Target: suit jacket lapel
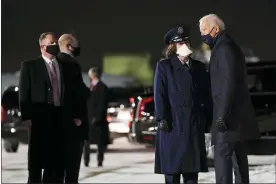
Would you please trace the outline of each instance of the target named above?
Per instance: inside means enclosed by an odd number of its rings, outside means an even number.
[[[194,71],[194,66],[193,62],[194,62],[192,58],[190,56],[189,59],[189,71],[192,72]]]
[[[56,60],[59,62],[57,62],[59,66],[60,76],[60,84],[61,90],[60,88],[61,92],[61,103],[63,103],[64,91],[64,82],[63,69],[62,65],[58,59]]]
[[[37,62],[39,63],[39,67],[41,72],[41,77],[45,79],[47,83],[48,87],[52,88],[52,85],[50,77],[44,60],[41,56],[39,59],[41,61]],[[63,69],[62,65],[59,61],[57,62],[59,66],[60,76],[60,87],[61,89],[60,88],[61,96],[61,103],[63,103],[64,93],[64,86]]]
[[[41,74],[41,77],[46,80],[48,86],[52,87],[50,77],[48,73],[47,67],[46,67],[44,59],[41,57],[40,56],[39,61],[38,63]]]
[[[182,92],[184,87],[185,88],[183,84],[184,84],[188,81],[191,81],[192,79],[192,77],[188,68],[184,66],[183,65],[180,60],[179,60],[177,56],[173,57],[171,57],[171,61],[170,63],[172,66],[174,79],[175,85],[178,91]]]

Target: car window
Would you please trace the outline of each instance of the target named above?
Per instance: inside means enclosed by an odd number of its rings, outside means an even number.
[[[1,105],[5,108],[3,109],[19,108],[19,101],[18,92],[12,91],[7,91],[3,93]]]
[[[247,71],[247,76],[248,88],[250,92],[276,92],[276,67],[268,68],[259,68],[255,67],[257,68],[252,68]]]
[[[144,87],[139,87],[135,88],[110,88],[109,98],[110,105],[112,104],[113,107],[121,107],[119,106],[124,105],[124,107],[130,107],[129,98],[133,96],[134,94],[139,93],[143,93],[145,91]]]
[[[154,112],[154,102],[153,101],[146,103],[144,106],[144,110],[143,111],[147,113],[153,114]]]

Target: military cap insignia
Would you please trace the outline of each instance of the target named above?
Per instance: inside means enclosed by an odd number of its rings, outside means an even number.
[[[181,27],[178,28],[178,33],[181,34],[183,33],[183,28]]]

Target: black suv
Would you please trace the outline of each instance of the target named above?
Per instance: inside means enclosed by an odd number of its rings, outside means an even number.
[[[19,103],[18,94],[19,88],[16,86],[11,86],[5,90],[2,96],[1,106],[2,106],[1,128],[2,132],[2,137],[4,140],[4,147],[7,152],[17,152],[19,146],[19,142],[26,144],[28,143],[28,127],[22,124],[20,118],[21,120],[21,113],[19,109]]]
[[[248,88],[250,92],[253,105],[255,109],[256,117],[258,121],[260,131],[262,136],[261,139],[256,140],[252,141],[256,145],[262,147],[262,141],[264,140],[268,141],[272,144],[275,144],[276,136],[276,62],[261,62],[257,63],[247,63],[247,72]],[[150,144],[154,146],[155,142],[155,136],[157,128],[155,120],[154,112],[154,108],[153,93],[143,94],[134,96],[130,98],[130,102],[133,109],[133,120],[130,125],[129,139],[134,143]],[[212,153],[210,127],[208,128],[210,132],[206,132],[205,137],[207,152],[211,158],[213,153]]]
[[[154,111],[154,104],[153,93],[151,92],[147,92],[149,93],[146,93],[134,96],[129,99],[130,103],[132,107],[132,111],[133,121],[131,121],[130,126],[129,140],[133,143],[144,143],[152,145],[154,145],[155,141],[155,135],[157,127],[156,126]]]

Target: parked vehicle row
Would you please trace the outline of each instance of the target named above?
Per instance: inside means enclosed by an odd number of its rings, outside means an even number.
[[[142,93],[148,88],[144,87],[143,88],[139,87],[141,88],[126,88],[128,89],[120,88],[113,88],[111,91],[111,97],[108,109],[107,110],[107,122],[109,122],[109,129],[112,135],[112,137],[116,138],[123,137],[128,137],[129,129],[129,125],[132,120],[131,111],[132,113],[132,108],[130,107],[129,98],[135,94],[140,93]]]
[[[19,90],[20,90],[18,86],[10,86],[4,91],[2,95],[1,108],[1,124],[2,138],[4,141],[4,149],[8,152],[17,152],[20,143],[24,144],[28,144],[28,127],[21,123],[21,113],[19,107]],[[110,135],[110,144],[112,144],[114,139],[122,136],[127,137],[129,130],[129,123],[132,119],[130,112],[131,112],[128,100],[130,96],[136,93],[142,93],[145,89],[145,87],[139,87],[125,88],[120,87],[116,88],[110,88],[110,100],[109,107],[107,110],[107,123],[109,123]],[[92,136],[90,144],[95,144],[95,138],[93,138],[94,133],[90,132]]]

